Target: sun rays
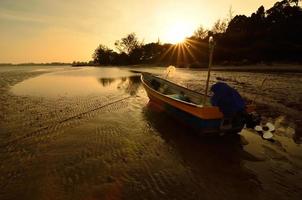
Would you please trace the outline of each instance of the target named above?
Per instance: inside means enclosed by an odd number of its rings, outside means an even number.
[[[167,60],[171,63],[173,59],[174,60],[176,65],[182,66],[186,64],[187,63],[193,63],[198,61],[198,54],[200,53],[201,49],[200,47],[205,45],[207,45],[203,43],[189,38],[184,38],[183,41],[173,45],[169,46],[169,48],[164,52],[160,58],[160,60]]]

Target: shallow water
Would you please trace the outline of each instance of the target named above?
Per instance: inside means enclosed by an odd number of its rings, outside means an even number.
[[[101,69],[95,68],[88,68],[84,69],[78,69],[59,72],[48,73],[37,77],[26,80],[13,86],[11,90],[14,94],[19,95],[29,96],[50,97],[73,97],[77,96],[98,95],[107,95],[110,93],[115,93],[122,89],[125,84],[132,84],[133,81],[139,83],[139,78],[137,74],[132,73],[127,70],[123,70],[116,68],[105,68]]]
[[[12,86],[7,87],[1,82],[3,91],[0,95],[1,104],[0,143],[1,148],[0,155],[0,199],[175,199],[300,199],[302,186],[302,149],[297,138],[298,126],[285,115],[269,116],[266,120],[274,122],[277,128],[273,141],[265,141],[255,131],[246,129],[232,137],[200,137],[184,127],[150,103],[140,83],[139,75],[124,68],[66,68],[47,72],[37,69],[24,70],[30,73],[44,73],[24,80],[25,72],[2,72],[0,76]],[[197,86],[206,77],[204,72],[183,69],[176,72],[170,79],[193,89],[200,90]],[[236,77],[236,81],[245,83],[249,89],[253,90],[246,79],[251,76],[254,80],[264,75],[256,75],[252,73],[214,73],[214,77]],[[165,70],[162,68],[154,68],[150,71],[160,74]],[[283,76],[271,75],[279,81]]]

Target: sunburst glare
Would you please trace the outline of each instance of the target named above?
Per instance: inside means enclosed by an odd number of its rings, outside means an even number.
[[[183,22],[177,22],[173,24],[167,29],[165,36],[166,40],[171,43],[174,44],[180,43],[184,42],[185,38],[191,35],[193,31],[193,29],[190,24]]]

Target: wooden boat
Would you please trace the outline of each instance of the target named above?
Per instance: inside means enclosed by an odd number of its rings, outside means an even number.
[[[173,83],[169,81],[153,75],[149,73],[142,73],[141,78],[142,83],[144,87],[151,102],[152,102],[159,106],[169,113],[171,113],[173,117],[175,116],[183,122],[191,127],[195,130],[199,132],[205,133],[234,132],[240,132],[244,125],[244,119],[240,116],[236,116],[232,118],[224,118],[218,107],[211,105],[210,100],[210,96],[207,96],[206,104],[203,104],[204,95],[200,93],[193,91],[179,85]],[[248,114],[255,109],[253,105],[249,105],[245,107]]]

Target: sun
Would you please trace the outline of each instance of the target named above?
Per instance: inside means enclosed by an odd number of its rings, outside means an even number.
[[[166,41],[173,44],[182,43],[185,39],[187,37],[191,36],[192,32],[192,29],[189,24],[182,22],[177,22],[175,23],[169,27],[168,27],[165,35]]]

